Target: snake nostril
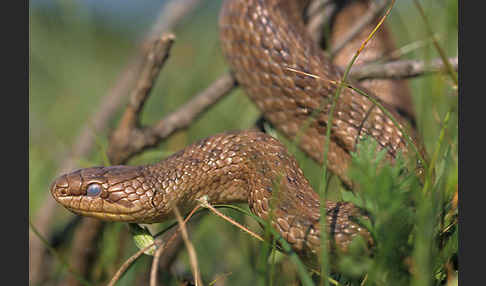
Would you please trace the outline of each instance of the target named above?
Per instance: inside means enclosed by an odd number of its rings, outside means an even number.
[[[63,176],[60,176],[53,181],[50,186],[50,190],[51,194],[55,197],[59,195],[59,194],[66,195],[67,193],[66,187],[67,189],[68,185],[69,187],[66,175],[61,175]]]

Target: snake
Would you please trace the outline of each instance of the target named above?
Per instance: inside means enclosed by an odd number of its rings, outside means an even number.
[[[186,214],[204,198],[211,204],[247,203],[254,214],[267,221],[305,262],[317,263],[321,246],[320,197],[313,189],[293,156],[280,141],[269,134],[256,130],[226,132],[214,135],[190,145],[157,163],[137,166],[124,165],[83,168],[59,176],[51,183],[50,192],[56,201],[73,213],[103,220],[137,223],[156,223],[172,219],[174,206]],[[311,38],[305,28],[303,13],[309,1],[289,0],[224,0],[219,17],[220,40],[223,54],[237,82],[274,128],[296,143],[309,157],[322,164],[327,128],[331,127],[326,167],[351,189],[357,188],[348,175],[352,153],[363,138],[372,138],[377,142],[379,150],[385,150],[387,162],[393,163],[399,154],[412,159],[415,155],[404,133],[410,134],[412,142],[422,154],[422,158],[426,158],[425,150],[411,123],[391,104],[356,82],[350,82],[366,91],[368,98],[354,89],[344,88],[336,101],[332,121],[330,114],[333,96],[344,73]],[[368,218],[366,212],[349,202],[326,201],[325,215],[330,250],[346,251],[355,238],[362,237],[368,246],[374,245],[371,233],[357,221]],[[423,171],[420,160],[416,160],[415,172],[420,175]],[[383,110],[388,111],[397,122],[392,121]]]

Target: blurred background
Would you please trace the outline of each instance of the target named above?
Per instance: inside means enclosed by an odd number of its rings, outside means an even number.
[[[71,155],[77,137],[96,111],[102,99],[116,84],[124,69],[137,53],[141,43],[155,26],[168,21],[171,15],[166,9],[171,1],[155,0],[32,0],[30,6],[29,170],[29,216],[34,227],[38,227],[41,234],[62,256],[69,260],[70,246],[74,231],[66,225],[73,221],[74,215],[54,204],[48,226],[36,224],[46,202],[51,200],[48,188],[51,181],[59,174],[62,162]],[[170,29],[177,36],[169,58],[159,77],[143,112],[142,123],[148,125],[154,123],[204,89],[229,69],[222,58],[218,40],[217,20],[221,1],[204,0]],[[200,260],[201,272],[206,281],[218,280],[219,285],[247,285],[255,280],[255,260],[261,245],[216,216],[206,214],[190,234]],[[155,162],[197,140],[222,131],[250,128],[259,117],[259,112],[240,90],[236,90],[219,102],[197,120],[186,130],[178,132],[163,142],[159,147],[147,151],[128,162],[132,164]],[[449,78],[443,75],[431,75],[410,80],[418,121],[418,127],[429,151],[435,146],[441,128],[440,121],[448,110],[457,110],[457,97],[453,95]],[[419,14],[412,1],[398,1],[387,21],[394,35],[398,47],[415,46],[403,58],[427,60],[438,57],[437,53],[428,38]],[[128,233],[125,224],[113,223],[105,227],[96,247],[102,252],[96,259],[88,280],[95,285],[106,284],[124,260],[138,250],[129,236],[120,248],[120,242]],[[421,2],[448,57],[457,56],[458,22],[457,0],[426,0]],[[103,130],[95,134],[95,145],[88,155],[74,158],[75,168],[107,164],[106,153],[109,134],[117,124],[127,99],[123,96],[118,110]],[[47,251],[42,264],[45,269],[36,278],[35,285],[62,285],[70,274],[61,260]],[[142,256],[116,285],[131,285],[147,281],[152,257]],[[168,285],[175,285],[187,275],[191,275],[186,251],[182,250],[168,272],[160,274]],[[300,154],[299,161],[313,185],[318,186],[320,168]],[[457,144],[457,111],[450,121],[449,144]],[[30,230],[30,242],[40,239]],[[452,174],[457,182],[457,161]],[[227,212],[241,220],[246,220],[234,212]],[[289,262],[280,267],[292,267]],[[30,269],[31,274],[38,269]]]

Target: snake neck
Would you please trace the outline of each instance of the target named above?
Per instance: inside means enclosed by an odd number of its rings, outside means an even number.
[[[237,202],[248,202],[250,207],[267,218],[271,207],[272,197],[280,202],[278,206],[285,210],[301,209],[306,213],[315,214],[315,210],[319,208],[318,198],[313,191],[295,159],[288,153],[283,145],[274,138],[264,133],[253,131],[226,133],[214,136],[209,140],[202,140],[173,155],[157,164],[145,166],[143,172],[144,183],[151,187],[154,193],[152,201],[159,216],[154,220],[162,220],[171,214],[172,205],[167,202],[174,202],[177,206],[185,211],[192,209],[202,197],[206,196],[209,202],[213,204],[219,204]]]
[[[274,138],[264,133],[253,131],[245,131],[236,133],[226,133],[213,136],[190,146],[159,163],[145,167],[144,176],[146,184],[155,186],[153,200],[157,216],[152,220],[157,221],[165,220],[172,215],[172,209],[175,205],[184,212],[188,212],[198,204],[198,199],[206,196],[210,204],[226,204],[234,202],[248,202],[250,209],[261,218],[268,221],[292,247],[307,261],[314,261],[320,246],[320,204],[318,195],[313,190],[295,160],[281,143]],[[356,235],[360,235],[371,241],[369,233],[349,219],[354,216],[362,216],[361,212],[351,204],[328,202],[325,208],[328,232],[331,234],[330,247],[338,246],[343,251]]]

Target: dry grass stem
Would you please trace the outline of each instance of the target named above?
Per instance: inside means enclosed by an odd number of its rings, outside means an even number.
[[[163,246],[164,247],[159,247],[154,255],[154,259],[152,263],[150,278],[150,284],[151,286],[155,286],[157,282],[157,272],[159,265],[159,261],[162,253],[166,250],[167,246],[172,245],[172,244],[177,237],[180,232],[181,228],[181,224],[179,224],[179,228],[175,231]],[[201,207],[198,205],[190,212],[183,222],[184,227],[186,226],[185,225],[189,220],[196,212]],[[178,245],[177,243],[175,247],[179,248],[179,244]]]
[[[156,286],[157,284],[157,271],[159,266],[159,262],[161,255],[165,249],[165,247],[159,247],[156,251],[154,255],[154,257],[152,263],[150,275],[150,285],[152,286]]]
[[[253,237],[261,241],[265,240],[260,236],[232,219],[220,212],[204,199],[200,199],[199,201],[202,207],[207,208],[215,214],[220,217],[234,225],[244,231],[251,235]]]
[[[138,251],[124,262],[110,281],[108,285],[109,286],[114,286],[116,283],[121,277],[136,260],[146,251],[155,245],[159,244],[156,240],[155,242],[143,248]],[[163,248],[159,246],[158,248]]]
[[[185,223],[182,219],[181,215],[176,205],[173,210],[177,220],[178,221],[182,236],[188,252],[191,268],[194,276],[195,284],[197,286],[203,286],[203,284],[200,275],[200,271],[198,265],[197,257],[194,246],[193,245],[189,239]],[[151,280],[151,286],[155,286],[155,284],[152,284],[153,280],[152,282]]]
[[[425,24],[425,28],[429,36],[432,40],[434,45],[442,60],[449,74],[455,85],[456,87],[458,84],[458,80],[457,75],[455,71],[448,61],[447,58],[446,54],[444,50],[440,45],[434,33],[428,20],[428,17],[426,16],[422,6],[417,0],[414,0],[414,3]]]

